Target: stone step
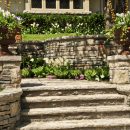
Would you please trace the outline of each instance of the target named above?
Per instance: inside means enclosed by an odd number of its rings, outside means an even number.
[[[130,130],[130,118],[119,118],[117,119],[101,119],[85,120],[75,120],[59,121],[42,122],[35,122],[24,124],[23,125],[16,128],[16,130]]]
[[[124,100],[126,96],[117,94],[98,94],[94,95],[80,95],[74,96],[76,95],[66,96],[50,96],[46,97],[48,96],[42,97],[38,96],[32,97],[26,97],[22,99],[22,108],[43,108],[56,107],[79,106],[90,106],[107,105],[120,105],[124,104]]]
[[[75,95],[84,95],[88,94],[86,95],[99,94],[115,94],[117,93],[116,86],[107,85],[105,86],[106,85],[99,86],[93,85],[93,86],[90,84],[83,84],[77,85],[79,84],[75,85],[73,84],[69,85],[65,84],[67,85],[62,84],[56,85],[52,84],[52,85],[35,86],[31,87],[22,87],[23,92],[24,92],[22,96],[25,97],[30,96],[28,97],[35,96],[58,96]]]
[[[128,118],[130,117],[130,107],[121,105],[117,105],[113,106],[102,106],[84,107],[67,107],[49,108],[44,108],[28,109],[24,109],[21,114],[22,116],[22,122],[25,121],[44,121],[49,121],[72,120],[90,119],[94,119],[109,118]]]

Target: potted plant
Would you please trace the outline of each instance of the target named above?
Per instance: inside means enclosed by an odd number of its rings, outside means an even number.
[[[122,50],[118,53],[120,54],[109,56],[107,58],[109,65],[109,69],[110,81],[111,83],[122,84],[130,83],[130,52],[129,48],[130,44],[130,12],[128,11],[125,13],[117,14],[119,13],[117,13],[113,23],[113,26],[107,30],[106,31],[106,36],[111,40],[115,41],[115,43],[120,45],[122,48]]]
[[[9,11],[5,11],[0,8],[0,44],[1,48],[0,52],[0,56],[5,55],[9,55],[12,53],[8,50],[8,46],[11,44],[21,41],[21,22],[20,18],[15,16],[15,15],[10,13]]]
[[[118,44],[122,46],[122,51],[118,54],[125,55],[123,54],[128,55],[130,54],[129,45],[130,47],[130,13],[128,10],[127,13],[120,13],[122,14],[116,13],[116,16],[113,24],[112,27],[107,30],[106,31],[106,35],[108,39],[113,40],[114,40],[116,44]]]

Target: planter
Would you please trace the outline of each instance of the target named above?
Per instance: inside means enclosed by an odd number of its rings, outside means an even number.
[[[108,60],[109,67],[110,81],[111,83],[120,84],[126,84],[130,83],[130,55],[115,55],[113,56],[108,56],[107,60]]]
[[[122,51],[118,54],[123,55],[130,55],[130,49],[129,51],[130,41],[130,27],[128,27],[127,32],[124,37],[123,39],[122,36],[123,33],[121,28],[116,30],[114,34],[115,36],[115,37],[114,41],[118,44],[122,46]]]
[[[13,30],[15,31],[9,34],[8,35],[8,39],[6,38],[1,39],[0,42],[1,49],[0,50],[0,56],[9,55],[13,54],[9,51],[9,48],[8,50],[9,45],[19,42],[23,39],[22,38],[21,34],[20,29],[15,29],[17,30]],[[2,31],[1,29],[0,31]]]

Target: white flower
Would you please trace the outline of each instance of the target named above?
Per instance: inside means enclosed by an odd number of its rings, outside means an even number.
[[[36,24],[34,21],[32,24],[29,24],[33,27],[38,27],[39,25],[40,24]]]
[[[33,62],[34,60],[34,58],[31,58],[30,61]]]
[[[10,15],[12,14],[8,11],[4,11],[6,12],[3,12],[3,16],[6,17],[12,16]]]

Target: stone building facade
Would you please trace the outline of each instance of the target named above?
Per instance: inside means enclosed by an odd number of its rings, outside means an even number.
[[[104,12],[104,9],[106,4],[106,0],[0,0],[0,7],[4,9],[8,8],[6,7],[7,5],[11,12],[20,12],[37,13],[73,13],[84,14],[98,12]],[[113,7],[117,12],[121,12],[120,11],[122,3],[120,1],[122,0],[112,0],[113,2]],[[129,11],[130,9],[130,0],[128,0],[129,2]],[[123,2],[125,0],[121,1]]]

